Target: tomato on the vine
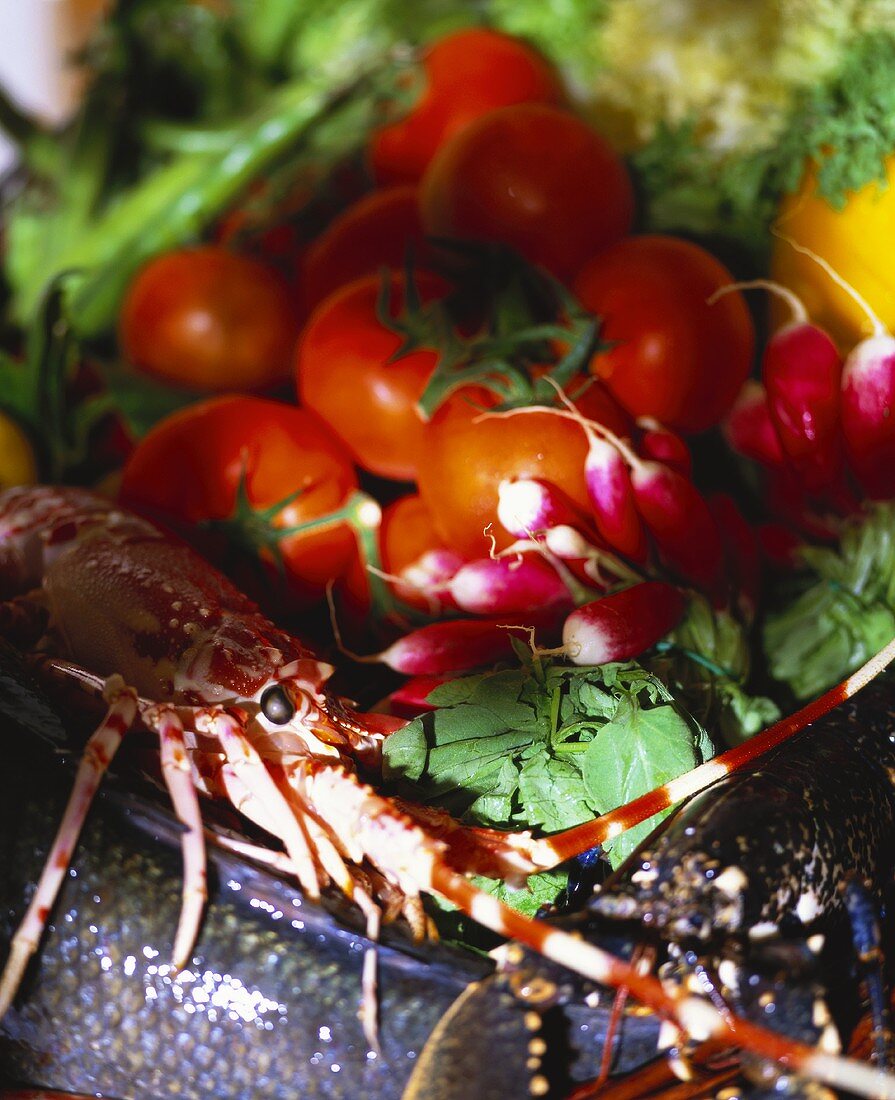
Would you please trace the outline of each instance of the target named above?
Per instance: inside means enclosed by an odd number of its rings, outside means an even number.
[[[553,483],[584,511],[590,510],[583,468],[588,446],[583,429],[560,410],[545,407],[507,413],[482,412],[497,401],[487,390],[470,389],[457,392],[436,412],[427,431],[426,458],[419,471],[419,493],[433,516],[436,531],[449,547],[472,559],[489,552],[492,536],[500,549],[515,541],[500,524],[497,513],[499,484],[505,479],[534,478]],[[585,418],[598,421],[621,437],[630,434],[630,421],[600,385],[594,383],[574,403]]]
[[[562,103],[564,96],[561,83],[554,69],[541,55],[520,39],[487,28],[471,28],[449,34],[428,47],[421,59],[425,86],[422,96],[407,116],[378,130],[370,141],[368,157],[376,179],[383,183],[418,181],[440,145],[475,119],[496,108],[522,102]]]
[[[267,265],[216,246],[204,246],[169,252],[154,258],[138,273],[128,290],[122,309],[119,327],[121,346],[130,363],[175,385],[202,391],[261,390],[286,378],[297,330],[296,315],[286,283]]]
[[[252,396],[228,395],[193,404],[160,421],[139,443],[124,468],[120,497],[123,503],[186,534],[212,535],[259,561],[269,577],[285,576],[289,594],[301,603],[320,598],[327,583],[341,575],[354,555],[355,537],[345,522],[305,533],[288,534],[288,529],[330,514],[342,507],[358,485],[350,458],[326,426],[311,412],[286,404]]]
[[[706,250],[686,240],[669,236],[650,235],[625,239],[592,259],[576,276],[572,288],[582,304],[602,319],[601,336],[613,346],[592,358],[591,369],[633,416],[650,416],[679,431],[696,432],[714,425],[728,412],[750,371],[755,339],[751,316],[740,291],[733,291],[708,304],[713,293],[733,281],[730,272]]]
[[[360,277],[377,272],[384,267],[401,270],[411,251],[413,263],[418,263],[427,252],[425,239],[419,215],[417,187],[413,186],[397,186],[374,192],[360,199],[340,214],[314,242],[303,257],[299,272],[299,289],[304,310],[308,313],[333,291]]]
[[[479,119],[443,145],[429,167],[421,185],[420,199],[424,229],[433,236],[501,242],[560,277],[573,273],[589,257],[623,237],[630,230],[634,212],[633,189],[626,168],[609,144],[590,126],[566,111],[542,104],[530,103],[501,108]]]
[[[424,424],[416,405],[437,363],[438,353],[425,345],[393,359],[404,343],[404,336],[381,319],[377,308],[383,289],[382,276],[372,275],[356,281],[334,293],[317,308],[302,333],[296,357],[296,381],[300,403],[319,414],[347,446],[358,463],[379,476],[401,480],[414,480],[424,445]],[[396,273],[389,276],[389,316],[396,324],[406,311],[406,290],[404,276]],[[423,274],[413,279],[423,305],[442,296],[446,285],[438,278]]]

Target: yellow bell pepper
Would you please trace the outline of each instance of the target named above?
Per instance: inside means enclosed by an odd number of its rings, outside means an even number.
[[[816,193],[816,171],[809,167],[797,192],[784,198],[776,225],[779,231],[822,257],[864,297],[890,331],[895,329],[895,153],[885,162],[887,186],[873,181],[849,196],[843,209],[836,209]],[[858,304],[809,257],[798,253],[785,240],[776,240],[772,260],[772,277],[794,291],[804,302],[812,320],[826,329],[845,352],[873,331],[871,323]]]
[[[34,450],[28,437],[15,420],[0,410],[0,490],[19,485],[34,483],[37,479],[37,464]]]

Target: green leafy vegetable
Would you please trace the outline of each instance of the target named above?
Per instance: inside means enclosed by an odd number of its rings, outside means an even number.
[[[796,189],[809,158],[818,164],[818,192],[835,207],[841,207],[849,193],[874,180],[885,181],[884,161],[895,149],[895,35],[879,29],[855,38],[830,76],[795,92],[783,126],[768,132],[774,139],[751,151],[722,156],[699,141],[699,119],[691,117],[677,124],[661,123],[653,139],[633,156],[633,163],[648,198],[648,221],[655,228],[686,230],[696,233],[717,233],[737,239],[751,251],[768,248],[767,227],[774,218],[781,195]]]
[[[895,637],[895,505],[887,502],[871,505],[863,516],[845,524],[838,548],[803,547],[799,555],[805,568],[797,594],[779,611],[769,615],[763,637],[772,676],[788,685],[798,699],[814,697],[849,674]]]
[[[746,687],[750,672],[748,637],[742,625],[727,611],[714,609],[704,597],[693,594],[684,618],[672,634],[670,642],[657,646],[657,655],[648,658],[646,664],[666,684],[703,726],[718,732],[725,743],[732,747],[772,724],[779,716],[779,709],[769,698],[748,694]]]
[[[435,689],[429,699],[438,709],[417,719],[387,739],[384,746],[384,776],[410,787],[414,798],[435,801],[474,823],[515,828],[529,826],[552,832],[571,827],[620,805],[711,757],[714,749],[706,730],[678,705],[660,679],[635,663],[577,667],[547,662],[531,656],[521,667],[461,679]],[[611,863],[616,867],[632,851],[640,837],[661,818],[659,814],[648,823],[606,845]]]

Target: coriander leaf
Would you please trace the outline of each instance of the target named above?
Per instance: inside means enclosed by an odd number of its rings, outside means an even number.
[[[671,703],[644,709],[633,696],[622,700],[615,718],[604,726],[587,747],[582,758],[582,774],[588,797],[598,812],[605,813],[690,770],[703,761],[690,723]],[[606,846],[613,867],[617,867],[635,848],[644,834],[642,828],[626,832]]]

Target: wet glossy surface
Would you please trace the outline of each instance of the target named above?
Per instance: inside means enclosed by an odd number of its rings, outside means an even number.
[[[37,962],[30,968],[15,1007],[0,1024],[0,1084],[19,1083],[122,1097],[238,1098],[399,1096],[430,1030],[469,980],[488,967],[444,950],[380,950],[381,1052],[370,1051],[357,1016],[365,939],[267,873],[223,853],[213,858],[212,897],[192,966],[175,976],[167,963],[178,912],[181,877],[176,825],[167,813],[131,804],[108,789],[86,827]],[[4,796],[0,801],[0,943],[5,945],[23,909],[70,784],[71,774],[54,751],[12,751],[13,725],[0,717],[0,735],[5,739]]]

